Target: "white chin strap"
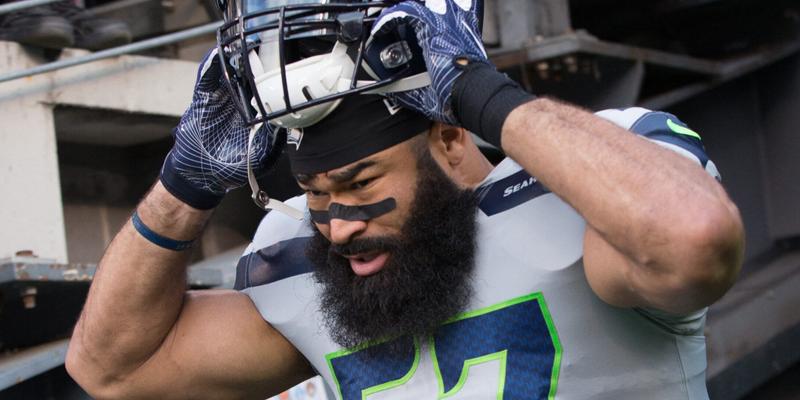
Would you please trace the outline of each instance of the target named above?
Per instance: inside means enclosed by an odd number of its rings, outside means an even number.
[[[259,207],[265,210],[273,209],[278,211],[298,220],[302,220],[304,215],[302,211],[288,205],[278,200],[269,197],[259,186],[251,165],[252,144],[256,134],[263,124],[259,123],[252,127],[248,138],[247,155],[247,168],[248,182],[252,192],[252,198]]]
[[[347,54],[348,45],[337,41],[330,54],[317,55],[285,66],[287,90],[290,104],[295,105],[350,89],[355,64]],[[283,83],[280,68],[267,64],[269,70],[265,71],[266,60],[262,61],[254,50],[248,56],[259,95],[267,112],[281,111],[287,108],[284,98]],[[307,127],[319,121],[332,112],[341,103],[340,99],[309,107],[268,121],[277,127],[290,129]],[[410,90],[430,85],[430,77],[426,72],[396,81],[391,84],[365,92],[365,94],[382,94]],[[356,82],[356,87],[364,86],[376,82],[369,80],[360,80]],[[260,110],[253,97],[253,109]],[[262,47],[262,52],[267,50]],[[369,74],[375,76],[368,70]]]

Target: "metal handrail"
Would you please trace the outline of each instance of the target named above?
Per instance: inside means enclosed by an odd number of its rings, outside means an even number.
[[[28,8],[30,8],[60,1],[63,0],[25,0],[23,1],[14,2],[0,5],[0,14],[4,14]]]
[[[84,56],[67,59],[41,65],[20,71],[12,72],[0,75],[0,83],[20,78],[27,77],[108,58],[158,47],[192,38],[214,32],[221,25],[222,21],[217,21],[200,26],[176,32],[150,39],[92,53]]]

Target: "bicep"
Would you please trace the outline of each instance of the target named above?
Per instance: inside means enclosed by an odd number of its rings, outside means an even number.
[[[657,259],[645,257],[633,258],[626,255],[603,237],[598,231],[587,225],[584,241],[584,262],[587,278],[594,292],[609,304],[626,307],[648,307],[676,314],[685,314],[708,305],[729,287],[729,279],[717,279],[716,275],[725,276],[731,269],[729,263],[719,264],[717,255],[708,252],[721,250],[699,244],[705,242],[688,240],[687,235],[697,233],[687,229],[668,236],[674,239],[646,240],[651,238],[637,236],[629,237],[630,241],[651,246],[650,256],[662,254]],[[705,195],[703,205],[709,212],[705,215],[721,215],[729,221],[727,209],[721,208],[729,202],[719,183],[720,176],[715,164],[708,158],[699,135],[673,115],[639,108],[632,108],[624,110],[608,110],[597,114],[696,164],[717,181],[705,179],[696,183],[712,186],[695,186],[696,191]],[[657,233],[670,228],[683,228],[678,219],[662,216]],[[720,236],[709,236],[707,231],[701,231],[701,239]],[[683,160],[672,158],[676,163]],[[695,211],[700,203],[695,202]],[[689,171],[687,166],[681,172]],[[672,199],[679,202],[683,199]]]
[[[636,291],[629,284],[629,275],[635,273],[631,261],[599,235],[596,230],[587,224],[584,236],[584,269],[589,284],[595,294],[608,304],[621,307],[631,307],[639,305],[639,299]]]
[[[653,268],[638,264],[604,239],[595,229],[587,225],[584,236],[584,269],[589,284],[595,294],[605,302],[611,305],[621,307],[639,307],[659,310],[674,315],[685,315],[704,308],[719,296],[715,294],[720,289],[707,286],[691,284],[679,271],[661,268]]]
[[[668,312],[682,313],[688,308],[693,310],[703,306],[699,304],[695,305],[685,303],[693,301],[693,296],[690,290],[682,285],[679,278],[667,271],[644,267],[636,263],[608,242],[593,228],[587,225],[584,237],[584,266],[587,279],[594,293],[605,302],[611,305],[621,307],[642,307],[653,308]]]
[[[203,291],[187,293],[182,311],[176,323],[156,353],[135,372],[140,392],[134,395],[146,398],[265,398],[289,387],[313,375],[310,365],[296,348],[276,330],[264,321],[254,305],[246,295],[233,291]]]

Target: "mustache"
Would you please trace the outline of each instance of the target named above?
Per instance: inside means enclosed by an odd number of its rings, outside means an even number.
[[[331,243],[329,249],[329,256],[334,256],[345,257],[359,254],[375,252],[391,252],[401,247],[402,241],[396,237],[388,236],[380,236],[378,237],[372,237],[355,239],[343,244],[335,244]]]

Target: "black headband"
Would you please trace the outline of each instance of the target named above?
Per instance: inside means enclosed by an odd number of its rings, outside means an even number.
[[[352,95],[344,98],[334,112],[312,126],[289,132],[287,149],[293,173],[314,174],[341,167],[398,144],[428,130],[432,122],[420,114],[398,106],[379,95]]]

